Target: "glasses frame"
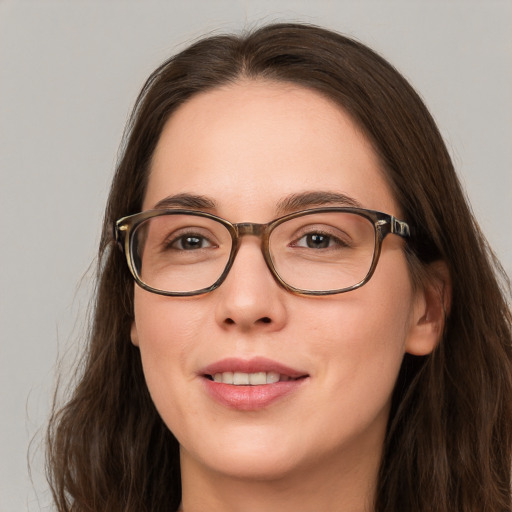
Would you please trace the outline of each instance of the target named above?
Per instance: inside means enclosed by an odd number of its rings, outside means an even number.
[[[149,210],[121,218],[114,224],[114,234],[115,240],[125,255],[129,269],[136,283],[142,288],[158,295],[181,297],[200,295],[213,291],[221,285],[227,276],[233,264],[241,244],[242,236],[255,236],[260,238],[262,253],[266,263],[274,278],[281,286],[290,292],[297,295],[320,296],[344,293],[359,288],[368,282],[372,276],[379,260],[383,240],[389,234],[394,234],[406,239],[411,236],[411,230],[408,224],[389,214],[373,210],[351,207],[321,207],[294,212],[275,219],[266,224],[252,223],[232,223],[220,217],[206,212],[183,209],[161,209]],[[270,235],[275,228],[286,221],[299,217],[320,213],[341,212],[356,214],[369,220],[373,225],[375,233],[375,242],[372,262],[369,270],[364,279],[352,286],[346,288],[331,290],[315,291],[299,289],[288,284],[283,280],[274,267],[269,248]],[[135,228],[148,219],[164,215],[186,215],[202,217],[214,220],[226,227],[232,237],[232,245],[229,258],[224,270],[218,279],[210,286],[202,289],[189,292],[171,292],[157,289],[148,285],[141,280],[134,265],[131,248],[133,235]]]

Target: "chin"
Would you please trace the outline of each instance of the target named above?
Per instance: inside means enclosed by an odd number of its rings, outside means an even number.
[[[273,435],[268,433],[266,437],[262,432],[251,433],[244,428],[244,432],[233,435],[218,436],[215,440],[204,440],[205,443],[188,450],[186,446],[182,446],[182,457],[192,457],[196,462],[216,473],[239,479],[262,480],[277,480],[295,472],[305,463],[300,459],[308,457],[301,457],[301,448],[293,443],[282,441],[287,439],[286,434]]]
[[[216,458],[209,467],[216,472],[232,478],[243,480],[262,481],[273,481],[282,479],[298,471],[301,465],[298,460],[290,455],[281,454],[278,456],[272,455],[267,451],[243,453],[238,452],[225,455],[220,458]]]

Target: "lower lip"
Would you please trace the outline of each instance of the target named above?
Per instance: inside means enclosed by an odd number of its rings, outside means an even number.
[[[215,382],[207,378],[203,378],[206,389],[209,395],[220,404],[232,409],[248,411],[260,410],[285,397],[298,390],[305,382],[308,378],[279,382],[271,384],[250,386],[246,385],[239,386]]]

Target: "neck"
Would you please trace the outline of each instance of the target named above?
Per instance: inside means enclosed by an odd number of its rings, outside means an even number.
[[[182,511],[187,512],[236,512],[242,510],[246,512],[280,512],[284,510],[292,510],[296,512],[310,512],[314,510],[327,510],[331,512],[372,512],[380,458],[380,449],[369,456],[361,453],[346,457],[338,458],[335,464],[328,461],[319,461],[314,468],[298,468],[285,474],[269,478],[239,477],[210,469],[199,462],[182,449],[181,456],[183,500]]]

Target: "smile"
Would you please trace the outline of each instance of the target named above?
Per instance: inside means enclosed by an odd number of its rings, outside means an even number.
[[[228,384],[238,386],[253,386],[273,384],[279,382],[286,382],[295,379],[287,375],[280,374],[277,372],[272,371],[266,372],[264,371],[252,373],[236,372],[229,372],[217,373],[212,376],[207,374],[207,378],[214,381],[214,382]]]
[[[205,391],[209,397],[222,406],[241,411],[253,411],[264,409],[286,397],[299,392],[310,381],[308,373],[262,357],[257,357],[249,360],[230,358],[219,361],[208,366],[200,372]]]

